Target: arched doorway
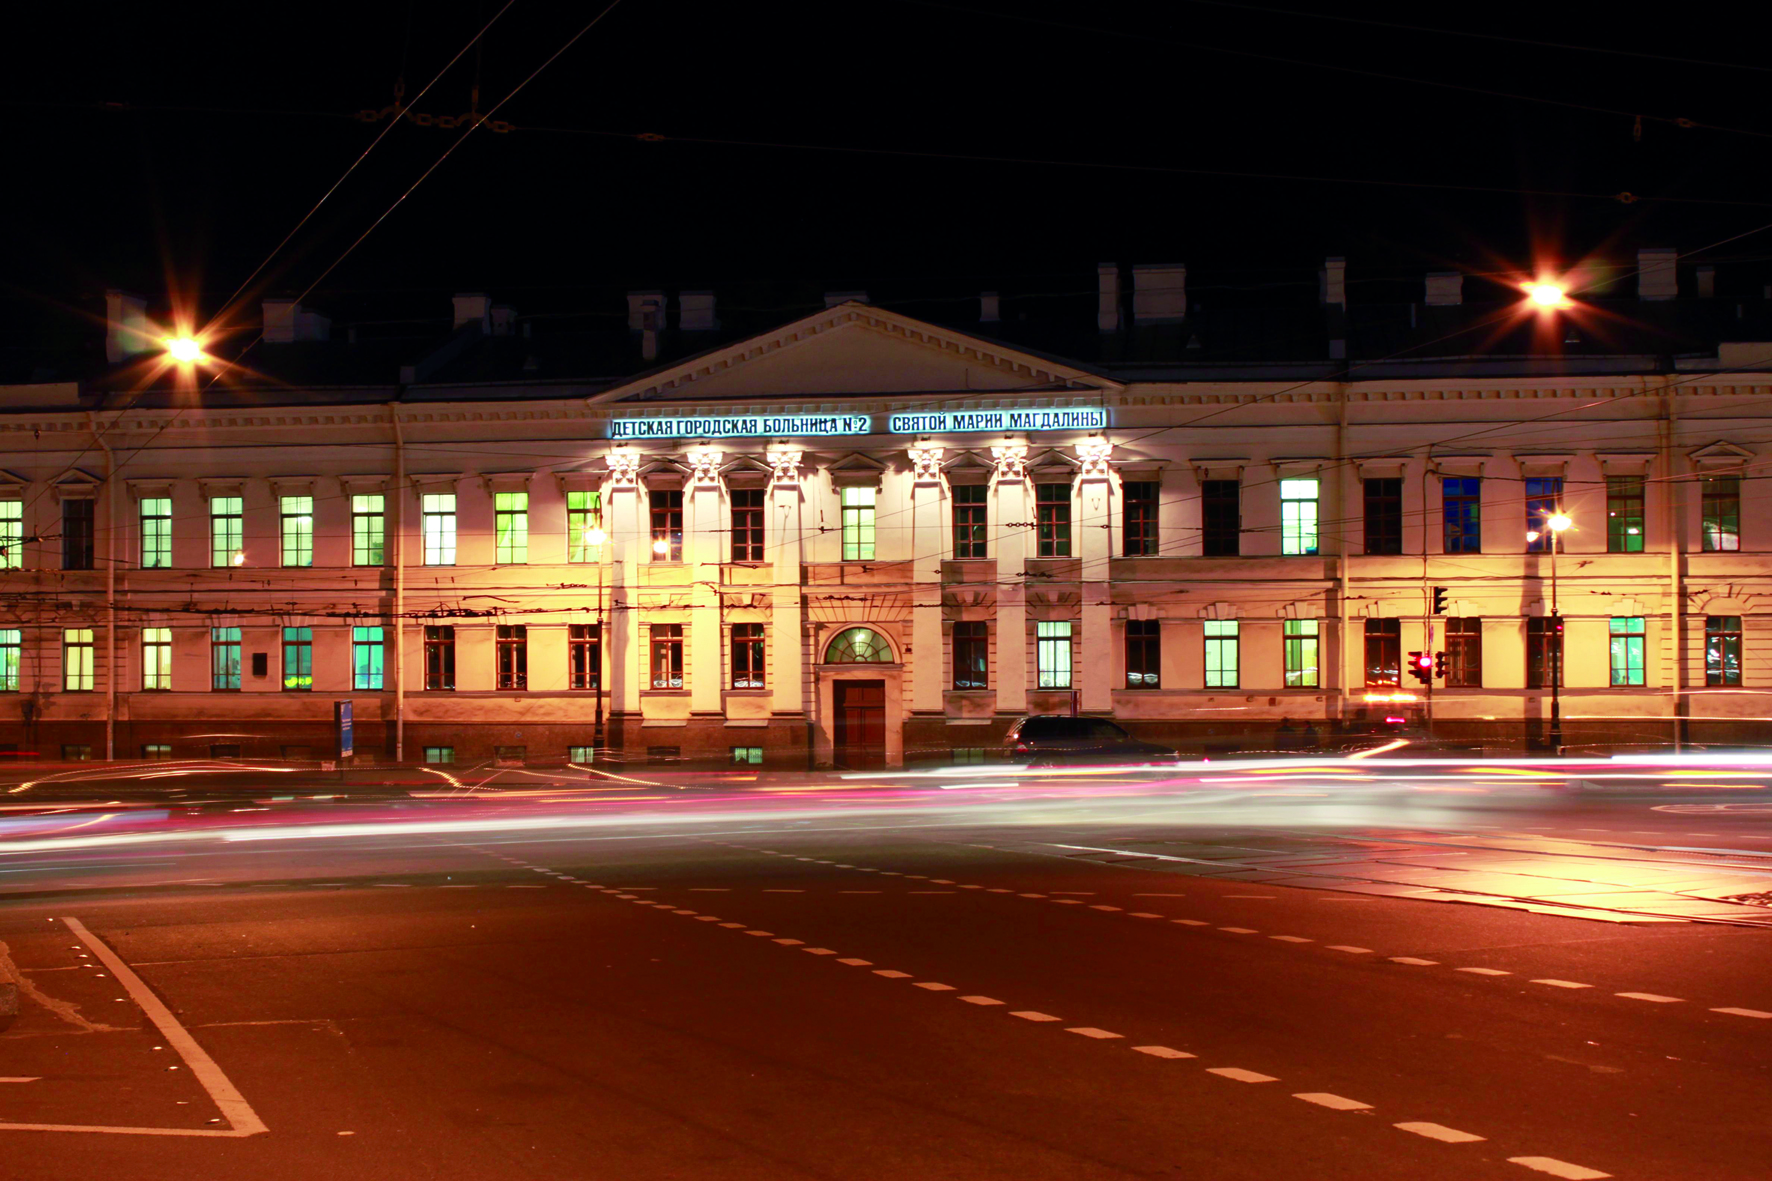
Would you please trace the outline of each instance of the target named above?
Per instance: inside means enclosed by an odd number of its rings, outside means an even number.
[[[896,661],[890,641],[879,632],[867,627],[850,627],[839,632],[826,646],[822,663],[833,668],[831,702],[833,761],[836,766],[851,769],[867,769],[887,766],[887,683],[884,676],[877,679],[866,675],[866,666],[894,666]]]

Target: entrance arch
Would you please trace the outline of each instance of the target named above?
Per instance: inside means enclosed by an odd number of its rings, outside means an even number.
[[[903,665],[893,637],[873,626],[842,627],[823,643],[818,666],[820,712],[827,721],[819,737],[829,744],[829,765],[856,770],[903,765],[903,720],[900,705]]]

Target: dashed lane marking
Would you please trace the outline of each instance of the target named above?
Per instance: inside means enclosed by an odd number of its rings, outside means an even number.
[[[1268,938],[1278,941],[1293,943],[1308,943],[1315,941],[1308,938],[1288,935],[1273,935]]]
[[[1521,1156],[1508,1158],[1509,1162],[1571,1181],[1596,1181],[1613,1175],[1552,1158],[1540,1156]]]
[[[1229,933],[1244,934],[1260,933],[1255,929],[1236,927],[1227,927],[1219,927],[1218,930]]]
[[[1123,910],[1123,908],[1107,904],[1091,904],[1090,908],[1100,911],[1111,912],[1118,912]]]
[[[1386,957],[1392,962],[1415,966],[1433,966],[1439,963],[1425,958],[1405,956]]]
[[[1372,1105],[1330,1093],[1318,1092],[1314,1093],[1297,1093],[1292,1097],[1323,1107],[1340,1111],[1371,1110]]]
[[[1061,1018],[1038,1011],[1028,1010],[1012,1011],[1009,1015],[1033,1022],[1053,1022],[1061,1020]]]
[[[789,938],[777,938],[772,941],[783,946],[798,946],[805,941]]]
[[[1067,1032],[1094,1039],[1103,1040],[1123,1038],[1123,1035],[1093,1027],[1081,1026],[1066,1028]]]
[[[802,947],[801,950],[806,953],[819,956],[832,955],[836,954],[835,950],[819,947]]]
[[[871,966],[872,962],[864,959],[852,957],[839,958],[836,962],[852,966]]]
[[[1055,898],[1051,899],[1055,904],[1068,905],[1085,905],[1080,899],[1068,898]]]
[[[773,933],[763,930],[754,930],[745,930],[746,935],[762,937],[771,937]]]
[[[1460,967],[1454,971],[1487,976],[1501,976],[1512,975],[1509,971],[1483,967]]]
[[[1772,1019],[1772,1012],[1735,1007],[1719,1007],[1709,1010],[1714,1012],[1745,1017],[1764,1019]]]
[[[1567,989],[1585,989],[1593,986],[1587,984],[1552,978],[1531,979],[1532,983]]]
[[[747,925],[740,922],[727,922],[725,923],[720,923],[721,927],[729,929],[742,929]]]
[[[1180,925],[1191,926],[1208,926],[1210,924],[1202,920],[1179,918],[1170,921]]]
[[[876,969],[873,974],[879,975],[886,978],[893,979],[902,979],[907,978],[912,974],[896,970],[886,969]]]
[[[1133,1051],[1164,1059],[1186,1059],[1197,1057],[1187,1052],[1160,1045],[1132,1046]]]
[[[915,983],[914,986],[923,989],[931,991],[958,991],[952,986],[944,983],[929,981]]]
[[[1444,1126],[1436,1123],[1420,1121],[1394,1123],[1393,1127],[1428,1138],[1448,1143],[1462,1143],[1484,1141],[1484,1137]]]
[[[20,1076],[18,1077],[0,1077],[0,1083],[11,1083],[20,1084],[40,1081],[40,1076]]]
[[[1261,1083],[1279,1081],[1274,1077],[1241,1068],[1229,1067],[1209,1068],[1208,1073],[1236,1081],[1248,1083]]]
[[[992,1006],[1001,1005],[1006,1003],[998,999],[980,995],[970,995],[957,998],[964,1002],[982,1006]]]
[[[1038,893],[1022,893],[1017,896],[1024,898],[1037,899],[1046,897],[1046,895]]]
[[[1619,992],[1614,994],[1620,998],[1639,1000],[1654,1003],[1682,1003],[1682,998],[1642,992]]]
[[[1160,919],[1165,916],[1152,912],[1129,912],[1128,917],[1147,919]]]

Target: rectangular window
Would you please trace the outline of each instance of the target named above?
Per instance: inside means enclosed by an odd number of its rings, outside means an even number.
[[[984,764],[987,760],[987,753],[986,748],[979,747],[967,748],[956,747],[951,750],[952,763],[956,765],[967,765]]]
[[[1644,480],[1640,475],[1607,477],[1608,553],[1639,553],[1644,551],[1645,535],[1644,523],[1645,511]]]
[[[0,569],[19,569],[22,564],[23,538],[23,502],[14,500],[0,501]]]
[[[385,497],[381,494],[354,494],[352,498],[352,524],[353,566],[380,566],[385,564]]]
[[[732,562],[762,562],[764,558],[764,489],[732,489],[731,497]]]
[[[171,689],[171,629],[148,627],[142,629],[142,690],[163,691]]]
[[[453,566],[456,562],[456,542],[457,530],[456,507],[457,497],[454,493],[423,494],[421,501],[424,566]]]
[[[147,761],[169,761],[172,756],[171,744],[155,743],[148,743],[140,745],[140,757]]]
[[[527,625],[498,625],[496,631],[496,688],[500,690],[527,690]]]
[[[423,750],[423,760],[426,765],[449,765],[455,763],[455,755],[454,748],[449,746],[425,746]]]
[[[595,561],[600,557],[601,517],[600,492],[580,490],[566,492],[568,561],[572,563],[583,563]]]
[[[455,689],[455,627],[447,625],[425,627],[423,639],[425,679],[424,688],[428,691],[450,691]]]
[[[243,497],[218,496],[210,499],[211,531],[211,565],[218,568],[243,564]]]
[[[1554,540],[1558,553],[1564,552],[1559,534],[1549,528],[1548,520],[1560,511],[1563,494],[1563,479],[1559,477],[1528,477],[1524,482],[1528,552],[1549,552]]]
[[[89,570],[94,568],[94,547],[95,501],[90,499],[70,499],[62,501],[62,544],[63,570]]]
[[[496,565],[527,564],[528,552],[528,492],[495,492]]]
[[[1400,619],[1366,619],[1364,629],[1365,655],[1365,682],[1368,687],[1381,687],[1400,688],[1401,651],[1400,646]]]
[[[237,759],[241,757],[241,748],[239,744],[233,743],[211,744],[209,750],[211,759]]]
[[[1702,549],[1707,552],[1736,551],[1740,549],[1740,478],[1736,476],[1706,476],[1701,480],[1702,512]]]
[[[140,564],[142,568],[170,568],[171,562],[172,502],[170,498],[143,498],[140,504],[139,516],[141,532]]]
[[[683,494],[681,490],[652,490],[649,495],[651,538],[651,560],[662,562],[680,562],[682,558],[683,510]]]
[[[980,690],[988,687],[988,624],[983,621],[959,621],[954,623],[952,635],[953,659],[953,689],[958,690]]]
[[[1319,481],[1314,478],[1284,479],[1280,480],[1282,541],[1282,553],[1288,555],[1312,555],[1318,552],[1318,501]]]
[[[1127,620],[1125,635],[1125,652],[1127,687],[1131,689],[1154,689],[1160,687],[1161,644],[1160,639],[1160,622],[1156,620]]]
[[[494,746],[494,757],[496,762],[502,764],[523,764],[527,758],[527,746]]]
[[[94,690],[94,631],[89,628],[65,628],[64,633],[63,648],[64,690],[71,692],[85,692]]]
[[[1444,525],[1443,548],[1446,553],[1474,554],[1481,551],[1480,477],[1447,477],[1442,480],[1443,518]]]
[[[1283,634],[1284,682],[1286,688],[1310,688],[1319,686],[1320,634],[1320,621],[1315,619],[1289,619],[1284,621]]]
[[[1479,688],[1482,684],[1482,627],[1480,617],[1449,617],[1445,622],[1444,652],[1446,657],[1445,668],[1445,685],[1449,688]]]
[[[90,761],[92,756],[91,746],[87,744],[63,744],[61,748],[61,756],[63,761]]]
[[[1239,621],[1206,620],[1204,624],[1205,640],[1205,686],[1209,688],[1236,688],[1239,684]]]
[[[1643,617],[1612,617],[1609,621],[1611,686],[1640,686],[1645,684],[1644,642],[1645,632],[1645,621]]]
[[[1038,540],[1037,556],[1044,558],[1071,556],[1071,485],[1067,483],[1047,483],[1036,485],[1036,516]]]
[[[239,690],[241,686],[241,629],[237,627],[212,627],[211,632],[212,689],[220,691]]]
[[[757,766],[763,763],[763,752],[762,747],[729,747],[732,765]]]
[[[20,679],[22,648],[22,630],[15,628],[0,629],[0,692],[17,692],[20,688]]]
[[[1202,554],[1208,557],[1238,556],[1240,552],[1240,481],[1217,479],[1202,481]]]
[[[312,629],[308,627],[284,627],[282,637],[282,687],[284,691],[299,692],[311,691],[313,687],[312,662]]]
[[[841,490],[842,537],[842,561],[873,560],[875,553],[876,490],[871,487],[846,487]]]
[[[681,757],[681,748],[676,746],[647,746],[647,764],[651,766],[665,766],[678,762]]]
[[[311,496],[282,496],[280,502],[281,565],[285,567],[310,567],[313,563],[313,500]]]
[[[1150,556],[1158,554],[1158,509],[1160,483],[1153,481],[1129,481],[1122,484],[1123,500],[1123,514],[1122,529],[1123,553],[1127,556]]]
[[[1741,686],[1742,621],[1740,616],[1707,616],[1705,626],[1705,670],[1707,686]]]
[[[1364,504],[1364,544],[1366,554],[1394,555],[1403,553],[1402,539],[1403,525],[1402,479],[1388,478],[1366,478],[1363,482]]]
[[[568,762],[572,764],[589,764],[595,761],[595,747],[582,745],[569,745],[568,750]]]
[[[683,627],[679,624],[653,624],[650,629],[650,654],[651,686],[655,689],[683,689]]]
[[[955,559],[982,559],[988,556],[987,532],[988,522],[988,486],[981,484],[961,484],[952,486],[954,554]]]
[[[765,687],[764,640],[764,625],[760,623],[733,624],[731,631],[731,686],[735,689],[761,689]]]
[[[379,626],[361,626],[352,628],[353,654],[353,689],[360,691],[378,691],[384,687],[384,662],[385,658],[384,629]]]
[[[1037,687],[1041,689],[1070,689],[1072,682],[1072,647],[1071,642],[1072,624],[1067,621],[1039,621],[1036,626]]]
[[[1554,678],[1561,685],[1561,661],[1560,656],[1561,618],[1540,616],[1527,618],[1527,688],[1541,689],[1550,687]]]
[[[600,625],[593,624],[585,625],[569,625],[569,688],[573,690],[596,690],[600,688],[602,662]]]

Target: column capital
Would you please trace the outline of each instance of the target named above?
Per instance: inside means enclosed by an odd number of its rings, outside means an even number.
[[[719,469],[723,454],[719,450],[704,446],[692,449],[686,453],[686,458],[692,467],[690,482],[693,486],[718,486],[720,482],[720,474]]]
[[[1109,461],[1112,451],[1112,444],[1101,436],[1091,436],[1077,445],[1076,452],[1081,465],[1079,475],[1079,480],[1106,480],[1109,476]]]
[[[991,446],[991,453],[997,469],[997,475],[1000,480],[1023,480],[1026,476],[1026,466],[1029,450],[1028,444],[1022,441],[1007,441],[1002,444]]]
[[[939,484],[942,478],[941,463],[945,449],[938,447],[911,447],[908,452],[913,470],[914,482],[919,485],[928,484]]]
[[[640,455],[630,448],[624,446],[612,448],[606,458],[613,484],[617,487],[638,487]]]
[[[802,449],[781,445],[768,448],[765,453],[765,457],[772,469],[772,482],[778,485],[797,485],[800,480],[799,468],[804,454]]]

